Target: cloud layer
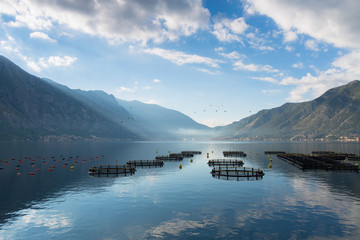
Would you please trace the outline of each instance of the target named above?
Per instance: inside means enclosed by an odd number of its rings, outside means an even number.
[[[326,0],[308,1],[269,0],[247,0],[247,10],[249,14],[256,12],[270,17],[285,31],[285,40],[290,41],[295,39],[294,33],[302,34],[306,34],[318,40],[333,44],[337,47],[344,48],[360,48],[360,15],[358,11],[360,8],[360,1],[342,0],[336,0],[330,1]],[[293,32],[289,35],[290,30]]]
[[[145,1],[139,0],[125,1],[107,0],[109,1],[84,0],[70,1],[34,0],[6,0],[0,3],[0,12],[13,17],[15,19],[6,23],[10,26],[18,27],[25,26],[33,30],[48,30],[60,25],[95,36],[99,36],[107,39],[113,43],[120,43],[126,41],[132,41],[141,42],[145,44],[149,41],[160,42],[167,40],[176,40],[181,36],[188,36],[194,33],[199,29],[207,29],[210,15],[208,10],[202,7],[202,0],[182,0],[176,1],[154,0]]]

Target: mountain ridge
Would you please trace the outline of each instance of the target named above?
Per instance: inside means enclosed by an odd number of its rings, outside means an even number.
[[[201,136],[196,131],[208,128],[197,123],[189,117],[177,111],[138,102],[137,107],[142,106],[138,112],[136,107],[132,112],[136,118],[112,95],[100,90],[85,91],[78,89],[72,89],[45,78],[39,78],[28,73],[0,54],[0,140],[5,141],[46,141],[50,140],[59,141],[82,140],[177,140],[187,137],[191,138]]]
[[[360,135],[360,80],[355,80],[345,85],[330,89],[314,100],[300,103],[286,103],[278,107],[266,110],[262,110],[255,114],[235,122],[223,127],[216,127],[217,134],[217,138],[228,139],[244,139],[248,138],[261,140],[268,139],[301,140],[312,140],[316,139],[321,140],[329,140],[343,136]]]

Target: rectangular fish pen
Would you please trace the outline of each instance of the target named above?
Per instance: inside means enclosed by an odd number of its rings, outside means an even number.
[[[345,163],[340,159],[322,155],[297,154],[292,154],[286,153],[288,154],[277,154],[278,158],[282,159],[299,168],[303,170],[323,170],[330,171],[328,170],[347,171],[354,171],[358,172],[360,168],[356,165]]]
[[[244,162],[242,160],[232,159],[231,160],[227,159],[211,159],[213,160],[209,160],[208,163],[209,166],[241,166],[239,167],[243,166]]]
[[[89,175],[96,176],[115,176],[122,175],[126,176],[127,175],[131,175],[135,174],[136,169],[135,166],[129,165],[101,165],[97,166],[94,166],[89,168]]]
[[[173,157],[180,157],[187,158],[192,157],[195,155],[191,153],[172,153],[168,156]]]
[[[164,156],[156,156],[156,160],[169,161],[182,161],[183,159],[183,157],[179,156],[175,156],[171,157],[171,156],[166,155]]]
[[[283,151],[264,151],[264,154],[269,155],[275,154],[273,155],[280,154],[284,154],[287,152]]]
[[[191,154],[196,155],[200,155],[203,153],[200,151],[182,151],[181,154]]]
[[[131,160],[127,162],[127,165],[135,166],[136,167],[140,166],[141,167],[163,167],[164,163],[162,160]]]
[[[228,166],[224,167],[214,167],[211,172],[212,176],[215,177],[220,178],[220,177],[228,179],[233,178],[237,179],[242,178],[248,178],[246,179],[254,178],[256,179],[261,178],[265,175],[263,171],[260,169],[249,168],[243,167],[231,167]]]
[[[226,157],[245,157],[247,156],[246,153],[245,153],[242,151],[223,151],[223,156]]]

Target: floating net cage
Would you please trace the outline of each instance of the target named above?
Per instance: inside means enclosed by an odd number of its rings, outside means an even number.
[[[244,162],[242,160],[236,159],[230,159],[232,160],[226,159],[212,159],[208,161],[208,165],[211,166],[236,166],[240,167],[244,165]]]
[[[237,167],[227,166],[223,167],[219,166],[221,167],[214,167],[211,172],[211,175],[215,178],[227,180],[256,180],[263,179],[261,178],[265,175],[264,173],[261,169],[251,168],[241,167]]]
[[[136,168],[140,167],[141,168],[152,168],[163,167],[164,163],[162,160],[132,160],[127,162],[127,165],[135,166]]]
[[[136,170],[135,166],[129,165],[101,165],[99,166],[94,166],[89,168],[89,175],[93,176],[102,177],[110,177],[125,176],[129,176],[135,174]]]

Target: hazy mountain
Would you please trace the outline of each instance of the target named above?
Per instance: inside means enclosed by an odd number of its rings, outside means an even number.
[[[117,99],[120,105],[124,106],[126,109],[141,126],[146,126],[144,134],[154,139],[180,139],[188,138],[186,139],[197,138],[195,139],[204,138],[208,138],[210,135],[210,128],[204,125],[198,123],[186,115],[185,115],[180,112],[162,107],[156,104],[147,104],[137,101],[128,101]]]
[[[58,140],[62,137],[68,140],[75,139],[96,138],[125,139],[148,139],[152,140],[194,138],[202,137],[210,128],[197,123],[187,116],[179,112],[151,104],[146,104],[136,101],[129,102],[117,99],[112,95],[99,90],[87,91],[76,89],[72,89],[48,79],[41,79],[27,73],[4,57],[0,55],[0,140],[47,140],[50,135],[53,140]]]
[[[312,101],[300,103],[288,103],[276,108],[261,111],[251,116],[223,127],[216,128],[218,137],[228,139],[241,138],[260,139],[265,139],[274,138],[299,140],[300,139],[317,139],[324,138],[332,140],[344,136],[360,136],[360,81],[355,80],[343,86],[335,88],[329,90],[321,96]]]
[[[99,90],[91,91],[87,91],[76,89],[71,89],[65,86],[52,81],[48,79],[43,79],[57,88],[69,95],[75,98],[84,104],[87,105],[103,115],[109,120],[115,123],[120,124],[125,127],[136,133],[144,139],[158,140],[165,139],[172,139],[195,138],[204,137],[205,131],[207,135],[209,128],[196,122],[187,116],[175,110],[167,109],[155,104],[147,104],[137,101],[128,101],[117,99],[112,95]]]
[[[34,140],[45,139],[51,136],[60,136],[73,139],[93,138],[94,137],[120,139],[139,139],[138,136],[127,129],[123,126],[112,121],[94,107],[91,107],[70,94],[63,91],[49,83],[24,71],[5,57],[0,55],[0,140]],[[122,110],[126,113],[125,109]]]

